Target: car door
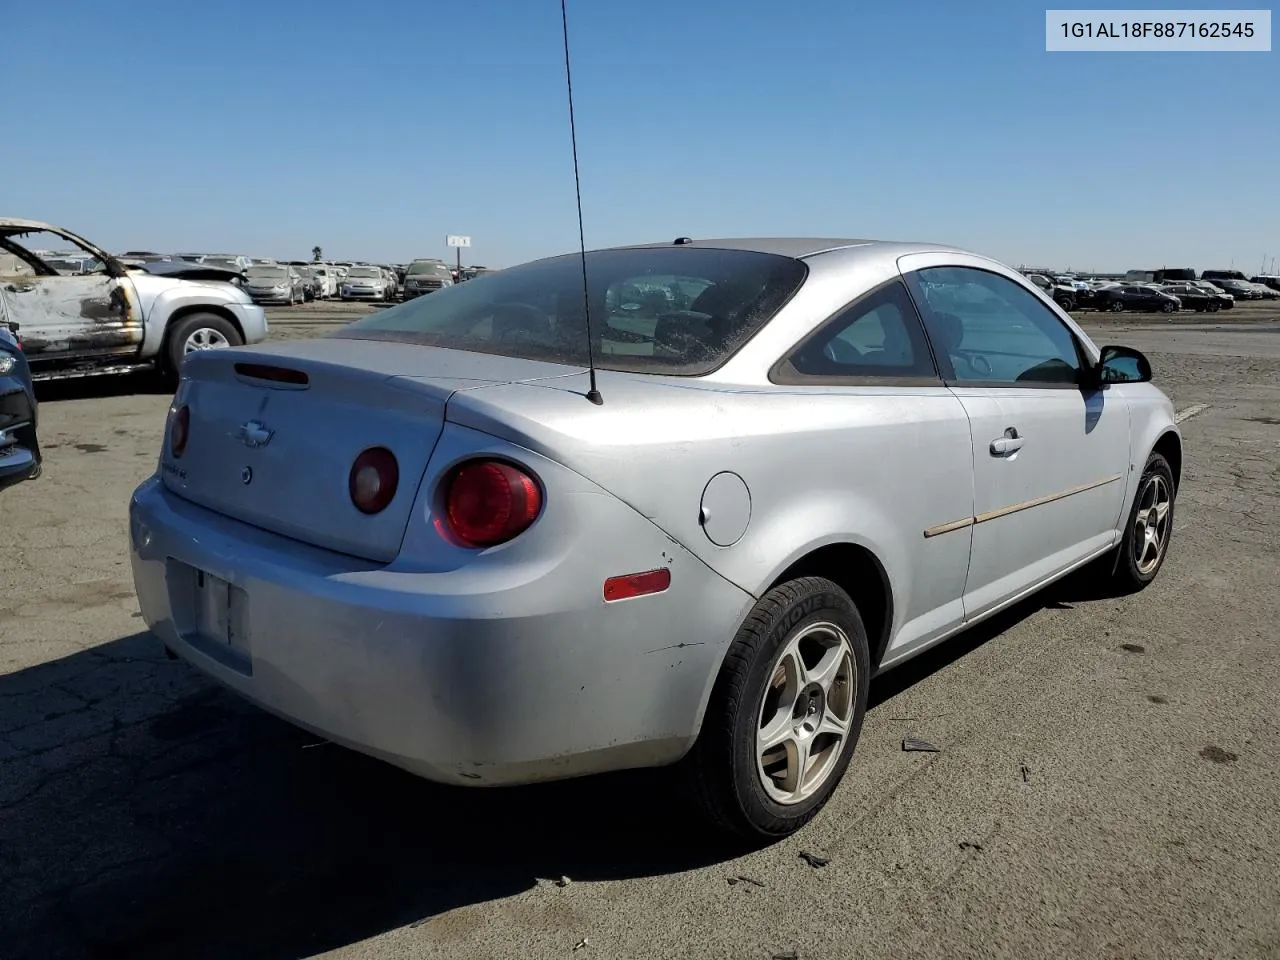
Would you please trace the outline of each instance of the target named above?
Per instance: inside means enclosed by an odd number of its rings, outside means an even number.
[[[963,405],[970,421],[975,491],[971,556],[964,597],[966,617],[980,616],[1068,568],[1107,549],[1116,542],[1129,467],[1129,411],[1119,392],[1082,387],[1082,372],[1096,361],[1096,349],[1049,303],[1004,267],[976,257],[966,263],[957,255],[913,255],[898,262],[923,318],[944,380]]]
[[[7,304],[9,321],[18,325],[28,359],[38,361],[44,353],[68,359],[133,352],[141,342],[143,330],[138,298],[125,269],[100,252],[84,247],[93,257],[89,273],[62,275],[32,249],[40,243],[70,242],[80,247],[83,243],[69,234],[25,227],[20,230],[0,226],[0,286]]]
[[[841,478],[848,515],[867,529],[881,523],[892,532],[903,575],[895,581],[894,630],[881,664],[888,664],[935,640],[964,621],[963,595],[972,533],[967,527],[946,531],[947,522],[973,511],[973,484],[970,430],[963,406],[944,385],[933,360],[922,322],[902,281],[896,277],[837,311],[775,367],[769,377],[777,385],[803,392],[816,421],[837,425],[830,442],[813,451],[807,469],[819,475]],[[682,297],[700,292],[674,278],[671,287],[684,286]],[[625,314],[625,296],[615,296],[619,314]],[[624,315],[619,322],[637,323]]]

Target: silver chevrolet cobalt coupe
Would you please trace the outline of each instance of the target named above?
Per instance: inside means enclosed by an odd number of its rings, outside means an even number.
[[[1096,345],[1039,289],[1003,264],[947,246],[853,240],[681,240],[558,257],[504,270],[374,314],[323,338],[192,354],[184,364],[156,474],[137,489],[130,505],[132,570],[144,619],[170,650],[251,701],[319,735],[443,783],[498,786],[678,763],[715,823],[755,838],[783,837],[818,812],[846,771],[861,729],[870,679],[1085,564],[1130,592],[1152,581],[1167,556],[1183,454],[1171,407],[1138,351]]]

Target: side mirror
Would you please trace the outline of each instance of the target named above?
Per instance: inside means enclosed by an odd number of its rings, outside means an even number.
[[[1147,358],[1138,350],[1122,346],[1113,345],[1102,348],[1099,361],[1096,367],[1096,382],[1100,385],[1116,383],[1139,383],[1152,381],[1152,368]]]

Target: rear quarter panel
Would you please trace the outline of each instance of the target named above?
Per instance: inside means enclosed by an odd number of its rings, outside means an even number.
[[[942,387],[751,388],[602,373],[603,408],[570,391],[518,383],[454,396],[447,418],[525,446],[570,467],[634,507],[724,577],[757,597],[792,563],[818,547],[849,542],[870,549],[884,568],[893,590],[894,631],[909,631],[898,643],[929,637],[958,609],[968,557],[969,530],[925,539],[924,530],[973,515],[971,440],[960,402]],[[726,470],[740,475],[750,492],[750,520],[740,540],[726,547],[711,542],[699,521],[703,493],[712,477]]]

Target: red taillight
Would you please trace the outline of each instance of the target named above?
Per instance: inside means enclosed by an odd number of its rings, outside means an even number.
[[[398,486],[399,475],[398,464],[392,452],[384,447],[375,447],[364,450],[356,459],[349,474],[349,491],[352,502],[364,514],[375,514],[384,509],[394,497]]]
[[[190,416],[189,406],[184,405],[176,411],[171,422],[169,438],[171,455],[175,458],[179,458],[183,456],[189,438]]]
[[[604,582],[603,595],[606,602],[663,592],[671,585],[671,574],[669,568],[661,568],[650,571],[610,578]]]
[[[511,464],[499,461],[482,460],[465,463],[455,469],[448,483],[446,498],[446,514],[451,531],[458,539],[471,546],[479,547],[492,546],[511,540],[529,527],[539,515],[542,505],[542,494],[537,482],[528,474]]]

